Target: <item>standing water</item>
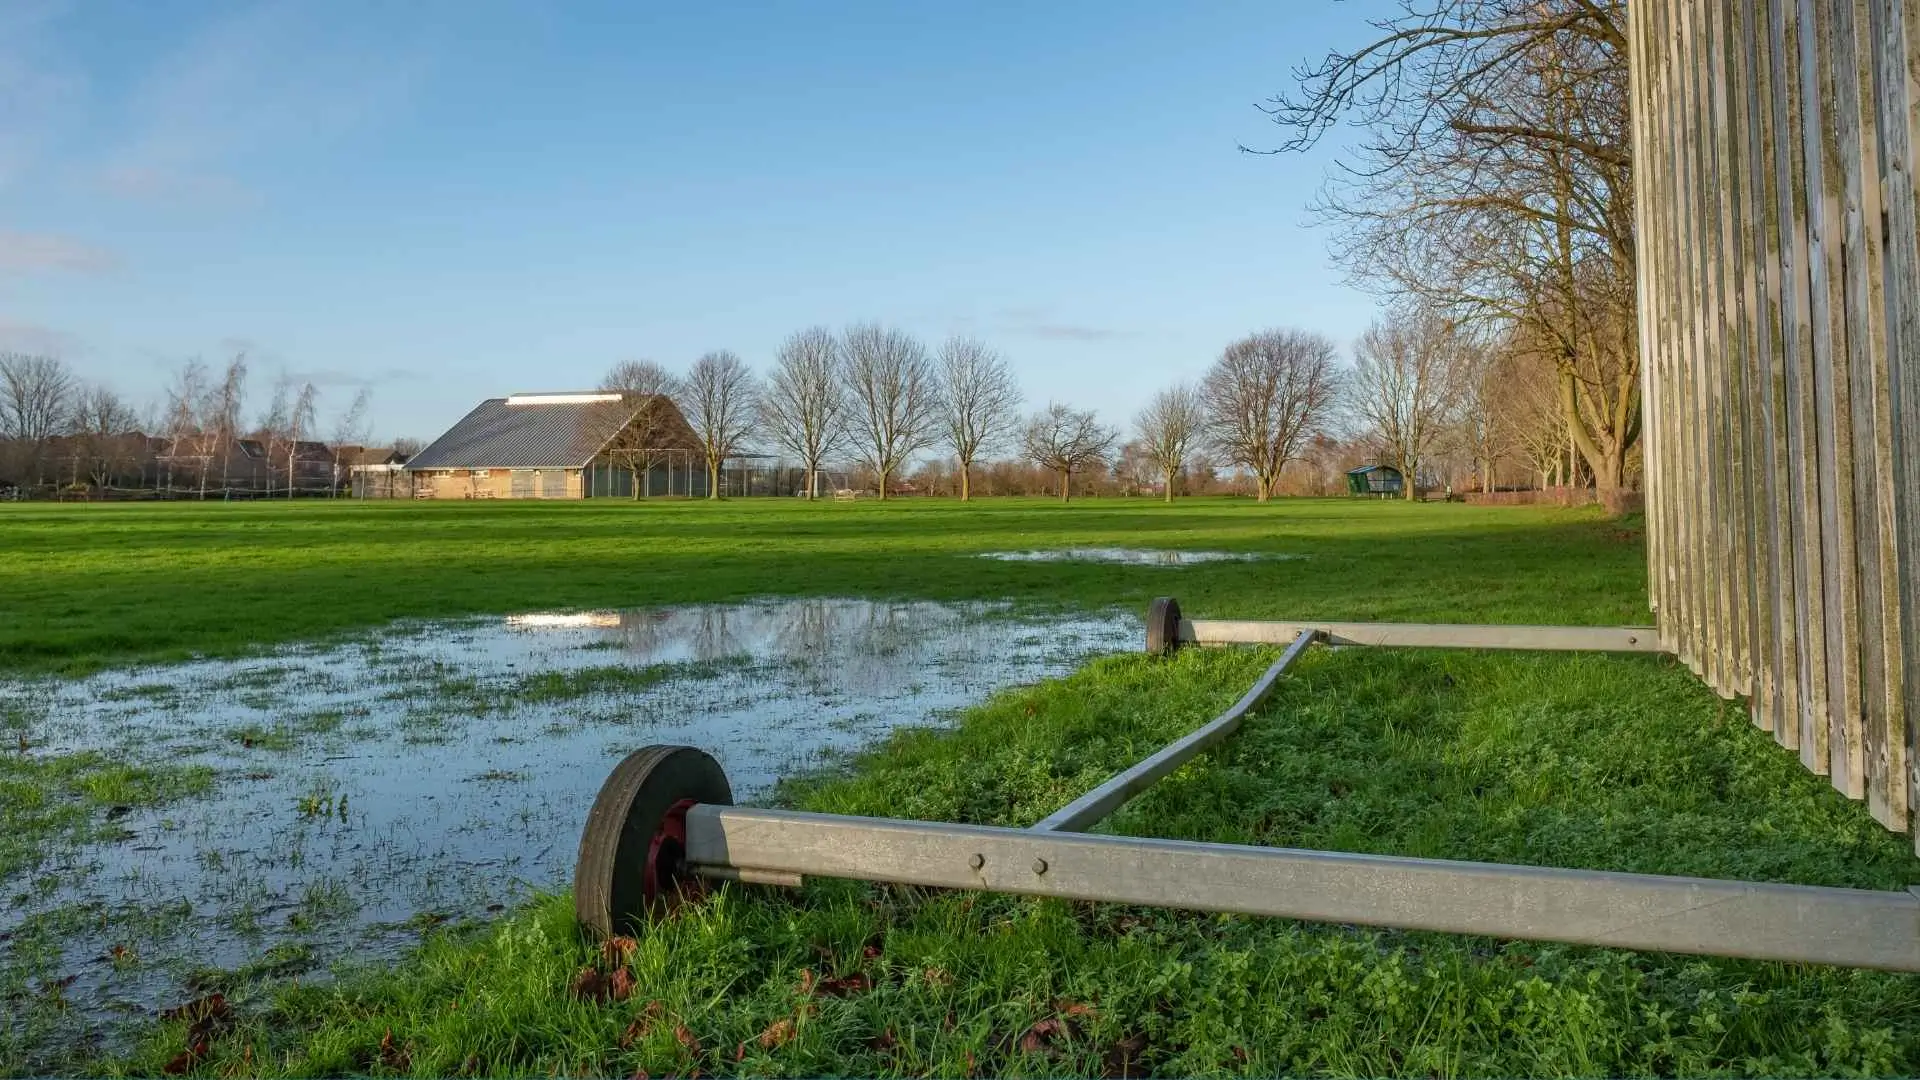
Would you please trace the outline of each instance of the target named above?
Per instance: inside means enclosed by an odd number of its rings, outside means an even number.
[[[1001,688],[1066,673],[1093,655],[1134,646],[1138,621],[1119,614],[1046,619],[995,606],[805,599],[636,611],[528,615],[397,626],[365,641],[284,649],[259,658],[144,668],[76,681],[3,682],[9,743],[42,757],[93,750],[130,763],[210,766],[216,779],[210,793],[154,808],[111,807],[112,836],[57,850],[0,882],[0,994],[17,1003],[56,996],[65,1008],[36,1010],[62,1042],[118,1013],[141,1015],[245,976],[309,976],[337,959],[390,956],[435,922],[495,912],[534,891],[568,887],[581,823],[601,783],[620,756],[649,743],[689,743],[716,755],[742,803],[765,797],[778,779],[858,748],[901,726],[936,724]]]

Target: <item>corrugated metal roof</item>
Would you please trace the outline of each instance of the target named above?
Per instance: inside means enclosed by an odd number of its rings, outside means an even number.
[[[509,404],[509,398],[491,398],[482,403],[407,463],[408,471],[472,468],[570,468],[583,466],[612,435],[617,424],[631,417],[639,406],[622,410],[617,404],[584,395],[578,400],[545,401],[532,404]],[[568,395],[540,395],[547,398],[563,398]]]

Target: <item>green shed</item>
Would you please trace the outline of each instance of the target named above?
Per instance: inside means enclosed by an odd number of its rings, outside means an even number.
[[[1347,475],[1350,493],[1356,495],[1372,495],[1384,497],[1393,497],[1401,494],[1403,486],[1403,475],[1396,467],[1374,463],[1348,471]]]

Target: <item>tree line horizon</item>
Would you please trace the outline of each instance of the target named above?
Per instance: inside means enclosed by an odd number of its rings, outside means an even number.
[[[958,498],[971,499],[976,473],[991,464],[1022,462],[1053,476],[1055,493],[1070,499],[1075,479],[1108,471],[1137,482],[1149,473],[1163,498],[1210,486],[1222,466],[1244,477],[1260,502],[1278,493],[1281,473],[1313,445],[1395,467],[1414,479],[1431,453],[1467,450],[1485,488],[1498,431],[1540,421],[1539,400],[1497,401],[1504,375],[1483,338],[1427,313],[1403,312],[1378,319],[1353,346],[1351,366],[1328,335],[1299,329],[1268,329],[1230,343],[1199,378],[1160,389],[1121,429],[1093,411],[1055,400],[1030,413],[1008,357],[975,337],[954,334],[932,349],[904,330],[869,321],[838,331],[816,325],[787,336],[762,375],[731,350],[708,351],[678,374],[651,360],[619,361],[596,389],[622,392],[638,409],[617,408],[600,419],[608,456],[640,473],[669,448],[669,416],[650,411],[656,398],[671,400],[693,434],[715,498],[724,461],[768,448],[788,454],[805,471],[808,498],[828,464],[847,463],[871,476],[882,499],[913,462],[950,466]],[[59,436],[79,442],[90,475],[110,476],[116,438],[143,432],[177,445],[203,443],[201,458],[234,439],[255,439],[275,462],[308,439],[335,447],[366,444],[370,389],[363,387],[329,427],[319,423],[319,388],[281,376],[258,416],[245,418],[249,359],[242,353],[217,372],[195,358],[176,370],[161,405],[141,412],[104,384],[86,383],[56,357],[0,353],[0,434],[18,459]],[[397,452],[417,453],[423,440],[395,439]],[[8,472],[32,472],[15,459]]]

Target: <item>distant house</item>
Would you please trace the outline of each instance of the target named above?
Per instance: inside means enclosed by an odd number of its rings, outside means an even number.
[[[1350,494],[1392,497],[1401,494],[1403,490],[1403,475],[1396,467],[1374,463],[1348,471],[1347,477]]]
[[[335,458],[347,477],[349,494],[357,498],[409,498],[413,493],[410,475],[404,469],[409,457],[390,448],[343,446],[339,450]]]
[[[673,401],[659,395],[637,395],[614,391],[516,394],[484,401],[404,465],[414,497],[446,499],[493,498],[571,499],[669,493],[705,496],[707,479],[697,456],[697,440]]]

